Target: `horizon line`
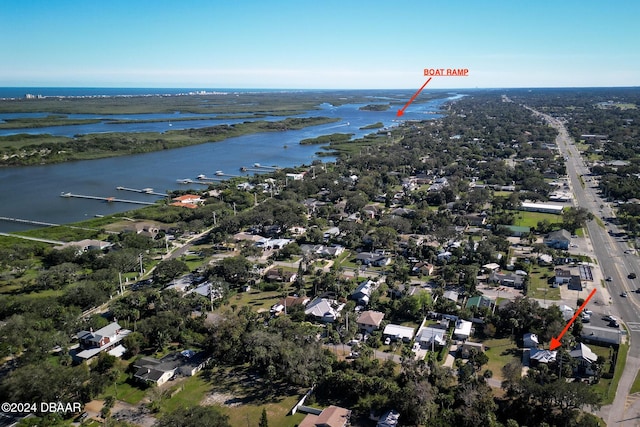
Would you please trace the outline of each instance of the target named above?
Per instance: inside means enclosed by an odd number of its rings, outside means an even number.
[[[240,90],[283,91],[334,91],[347,90],[351,91],[384,90],[415,90],[415,88],[395,88],[391,87],[385,88],[291,88],[282,87],[280,88],[260,87],[225,87],[203,86],[130,86],[126,85],[122,86],[73,86],[57,85],[41,86],[0,86],[0,89],[25,89],[48,88],[71,89],[179,89],[202,90]],[[640,88],[640,85],[600,86],[511,86],[497,87],[437,88],[430,88],[424,90],[433,91],[472,90],[494,90],[517,89],[592,89],[625,88]]]

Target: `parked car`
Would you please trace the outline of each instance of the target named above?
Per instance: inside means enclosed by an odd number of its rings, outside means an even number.
[[[384,345],[390,345],[391,341],[391,339],[392,338],[388,337],[384,340]]]

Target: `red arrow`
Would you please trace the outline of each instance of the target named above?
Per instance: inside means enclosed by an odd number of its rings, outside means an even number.
[[[561,346],[560,340],[574,322],[583,309],[584,309],[589,301],[595,293],[597,289],[593,289],[589,295],[583,303],[575,313],[572,318],[565,327],[560,333],[557,338],[553,338],[552,337],[549,350],[553,350]]]
[[[422,86],[411,98],[404,106],[404,107],[399,110],[398,109],[397,116],[400,117],[404,114],[404,110],[411,104],[424,88],[431,80],[432,78],[431,76]]]

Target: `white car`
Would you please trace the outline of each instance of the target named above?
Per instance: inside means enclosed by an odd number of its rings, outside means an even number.
[[[391,341],[390,337],[387,337],[384,341],[384,345],[390,345]]]
[[[617,318],[611,315],[607,315],[602,318],[605,320],[611,322],[617,322]]]

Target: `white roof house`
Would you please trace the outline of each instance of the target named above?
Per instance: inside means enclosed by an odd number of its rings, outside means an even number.
[[[557,351],[553,351],[541,349],[536,349],[532,348],[530,351],[530,360],[534,360],[540,363],[548,363],[556,361]]]
[[[563,316],[566,321],[570,320],[573,317],[574,313],[574,309],[566,305],[562,305],[558,307],[562,313]]]
[[[383,335],[393,338],[398,340],[409,341],[414,338],[415,330],[413,327],[409,327],[398,325],[392,324],[388,324],[383,331]]]
[[[459,319],[461,320],[456,321],[454,332],[454,338],[462,340],[462,339],[466,339],[470,336],[471,332],[472,322]]]
[[[305,315],[310,315],[321,321],[326,322],[332,322],[337,319],[339,310],[332,307],[331,301],[323,298],[317,299],[308,304],[305,310]]]
[[[426,347],[430,347],[433,345],[443,346],[446,342],[445,334],[448,332],[445,329],[429,327],[424,327],[420,329],[417,339],[421,346]]]

